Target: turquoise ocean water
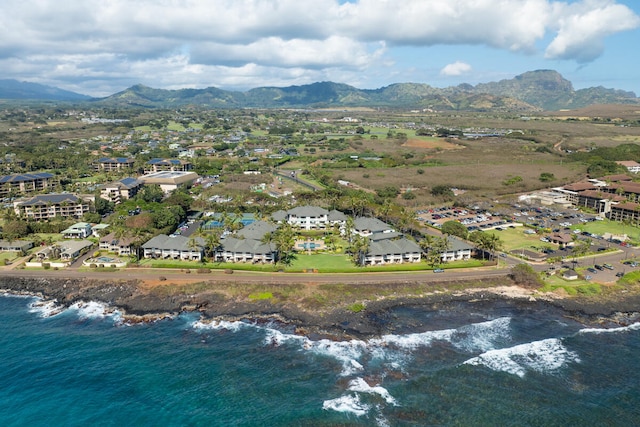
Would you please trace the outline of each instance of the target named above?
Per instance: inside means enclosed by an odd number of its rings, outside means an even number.
[[[285,325],[244,322],[207,324],[191,314],[149,324],[123,325],[117,312],[105,316],[104,307],[90,302],[59,312],[35,299],[4,295],[0,297],[0,425],[5,426],[403,426],[640,426],[640,324],[606,329],[586,328],[549,309],[524,309],[505,303],[478,306],[457,305],[438,312],[404,308],[389,314],[399,326],[393,335],[344,342],[314,341],[294,335]]]

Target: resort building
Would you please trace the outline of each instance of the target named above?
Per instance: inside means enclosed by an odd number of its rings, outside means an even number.
[[[121,201],[133,198],[143,186],[143,182],[135,178],[129,177],[118,181],[103,185],[100,189],[100,198],[107,200],[116,204],[122,203]]]
[[[421,249],[417,243],[404,237],[394,239],[383,239],[370,241],[369,247],[367,253],[362,256],[361,261],[362,265],[382,265],[386,264],[413,263],[421,261]]]
[[[193,167],[192,163],[184,160],[176,159],[167,159],[155,158],[148,161],[145,165],[144,170],[145,174],[163,171],[173,171],[184,172],[191,171]]]
[[[238,237],[226,237],[221,243],[221,248],[216,254],[216,259],[229,262],[273,263],[276,259],[277,253],[274,244],[264,243],[262,241],[263,237],[268,233],[274,233],[277,229],[276,225],[263,221],[255,221],[240,230],[237,234]]]
[[[635,161],[616,161],[615,163],[626,168],[630,173],[632,173],[636,174],[640,172],[640,163],[639,163]]]
[[[0,177],[0,196],[4,197],[15,194],[28,194],[49,191],[58,186],[58,181],[52,173],[34,173],[32,174],[17,174],[7,175]]]
[[[94,195],[80,195],[66,194],[54,194],[40,195],[27,199],[18,200],[14,202],[14,208],[15,212],[19,217],[38,221],[41,220],[46,220],[57,217],[63,217],[80,218],[85,214],[89,212],[95,200]]]
[[[180,235],[169,235],[162,234],[152,238],[142,246],[143,254],[144,258],[164,259],[185,260],[193,260],[200,261],[203,257],[204,240],[198,237],[193,239]]]
[[[135,161],[135,159],[131,158],[127,158],[121,157],[111,158],[103,157],[94,162],[93,165],[95,171],[100,171],[109,172],[127,170],[133,169]]]
[[[329,211],[323,208],[314,206],[299,206],[286,211],[279,211],[272,213],[272,219],[278,223],[287,222],[294,227],[307,230],[318,229],[325,229],[329,223]]]
[[[199,176],[195,172],[173,171],[163,171],[152,173],[139,177],[139,181],[146,185],[152,185],[154,184],[159,185],[164,193],[169,193],[180,187],[190,187]]]
[[[371,236],[375,234],[382,233],[386,234],[391,233],[395,231],[391,226],[380,220],[376,218],[370,217],[359,217],[354,219],[354,227],[352,232],[359,235],[363,237],[367,237]]]

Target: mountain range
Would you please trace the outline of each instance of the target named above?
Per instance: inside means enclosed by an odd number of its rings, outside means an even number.
[[[192,105],[213,108],[315,108],[338,107],[376,107],[471,111],[549,111],[580,108],[596,104],[640,104],[640,100],[633,92],[597,87],[575,90],[571,82],[554,70],[537,70],[524,73],[512,79],[474,85],[466,84],[445,88],[437,88],[422,83],[397,83],[377,89],[359,89],[342,83],[320,82],[299,86],[254,88],[245,92],[224,90],[217,88],[168,90],[151,88],[143,85],[136,85],[107,97],[98,99],[48,86],[11,80],[0,80],[0,99],[30,99],[89,102],[103,106],[120,107],[166,108]]]

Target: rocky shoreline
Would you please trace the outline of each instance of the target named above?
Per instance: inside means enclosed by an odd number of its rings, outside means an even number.
[[[297,333],[314,338],[327,337],[335,339],[363,338],[390,333],[407,325],[399,325],[390,313],[394,309],[400,307],[410,307],[428,310],[441,310],[461,304],[480,306],[507,302],[515,306],[530,309],[548,309],[561,310],[565,316],[585,324],[605,326],[624,325],[640,321],[640,293],[620,295],[616,297],[583,298],[537,295],[533,292],[516,286],[491,287],[480,289],[476,288],[460,291],[435,293],[418,297],[399,296],[368,302],[365,310],[355,311],[342,308],[320,311],[305,309],[294,304],[276,303],[266,300],[240,300],[215,292],[205,292],[188,295],[170,295],[164,296],[141,289],[138,279],[120,280],[50,277],[0,277],[0,289],[6,293],[37,296],[45,300],[51,300],[66,308],[75,303],[92,301],[105,304],[124,313],[124,321],[133,323],[151,321],[185,312],[199,312],[204,319],[219,320],[238,320],[275,321],[294,326]]]

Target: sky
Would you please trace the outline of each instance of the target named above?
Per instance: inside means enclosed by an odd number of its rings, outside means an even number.
[[[467,83],[474,84],[510,79],[529,70],[550,69],[560,72],[577,89],[596,86],[632,91],[640,96],[640,0],[63,0],[1,0],[0,5],[0,78],[40,83],[96,97],[107,96],[139,83],[155,88],[169,89],[214,87],[243,91],[254,87],[299,85],[322,81],[345,83],[363,89],[374,89],[400,82],[426,83],[437,88]]]

